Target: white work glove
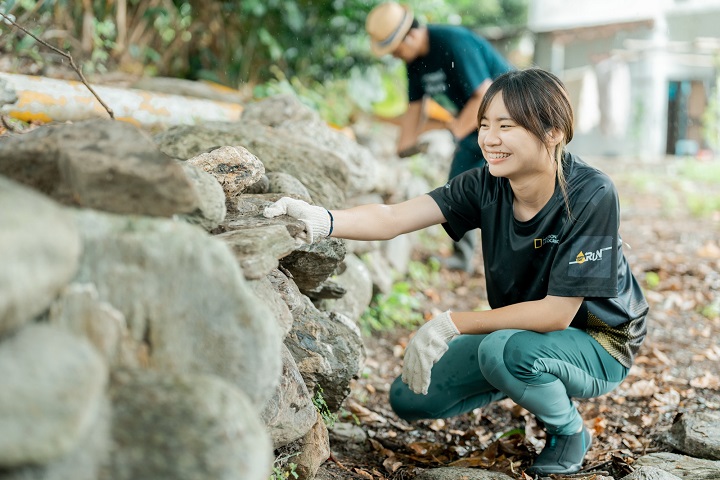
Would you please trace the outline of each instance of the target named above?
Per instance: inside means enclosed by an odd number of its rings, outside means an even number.
[[[311,205],[304,201],[286,197],[284,197],[264,209],[263,215],[268,218],[272,218],[277,216],[286,214],[299,220],[305,224],[305,231],[301,238],[308,243],[313,243],[318,242],[327,237],[331,231],[331,216],[328,210],[322,207]]]
[[[410,341],[405,351],[402,377],[402,381],[406,383],[411,390],[417,394],[427,395],[431,379],[431,370],[433,366],[443,355],[448,349],[448,342],[460,333],[452,321],[450,315],[450,310],[438,315],[421,327]]]

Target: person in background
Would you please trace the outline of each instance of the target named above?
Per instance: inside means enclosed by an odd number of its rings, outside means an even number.
[[[376,6],[366,17],[366,30],[370,37],[372,52],[377,56],[389,54],[406,62],[408,81],[408,108],[401,120],[397,148],[398,156],[403,157],[417,152],[418,137],[426,130],[425,100],[429,97],[452,114],[452,119],[443,124],[451,133],[457,142],[449,172],[450,179],[470,169],[482,167],[484,163],[482,152],[478,146],[476,117],[483,95],[494,78],[512,69],[511,65],[503,57],[488,41],[462,26],[436,25],[420,26],[409,7],[395,2],[387,2]],[[453,245],[453,255],[439,260],[447,268],[472,273],[476,238],[475,233],[469,233]]]
[[[408,343],[404,356],[402,375],[394,381],[390,391],[390,404],[398,416],[408,421],[456,416],[507,397],[535,415],[546,431],[546,445],[527,472],[540,475],[573,473],[580,469],[592,438],[572,400],[600,396],[614,390],[626,377],[645,335],[648,305],[623,253],[618,193],[610,177],[567,151],[565,145],[573,138],[573,112],[565,87],[556,76],[538,68],[508,72],[497,78],[488,89],[478,111],[478,141],[489,166],[470,170],[450,179],[447,184],[418,197],[393,205],[374,204],[333,211],[285,197],[264,209],[266,218],[287,214],[304,222],[309,241],[318,241],[328,236],[360,240],[383,240],[441,223],[453,240],[473,229],[480,229],[490,310],[463,312],[447,310],[421,326]]]

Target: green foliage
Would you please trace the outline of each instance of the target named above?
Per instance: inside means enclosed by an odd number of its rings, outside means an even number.
[[[711,320],[718,318],[720,318],[720,298],[717,298],[711,303],[702,307],[700,312],[703,316]]]
[[[364,335],[369,335],[374,331],[381,331],[399,327],[409,328],[422,324],[423,316],[417,310],[422,306],[416,292],[414,292],[408,282],[396,282],[389,294],[376,294],[370,305],[359,320],[360,328]]]
[[[277,79],[255,86],[253,96],[257,99],[283,93],[289,93],[295,95],[305,104],[319,112],[322,119],[331,124],[340,127],[348,126],[360,112],[367,112],[371,107],[372,98],[377,98],[377,92],[381,92],[378,78],[372,79],[372,75],[377,73],[377,69],[370,69],[363,74],[357,70],[353,70],[349,78],[333,80],[322,83],[310,80],[304,83],[298,76],[288,79],[278,67],[270,68]],[[358,91],[362,92],[364,88],[368,90],[364,95],[357,96]]]
[[[87,3],[67,0],[40,2],[33,0],[0,0],[0,9],[42,38],[57,42],[56,47],[67,50],[86,67],[95,71],[120,65],[130,66],[140,64],[145,71],[169,76],[210,79],[232,86],[261,83],[274,80],[273,66],[280,68],[286,78],[299,78],[304,84],[351,78],[354,71],[363,72],[373,65],[390,66],[391,70],[397,70],[397,61],[384,59],[385,64],[372,57],[364,29],[366,14],[383,0],[175,0],[160,2],[153,0],[127,0],[126,21],[119,25],[117,8],[122,2],[91,0]],[[527,0],[458,0],[452,3],[439,0],[411,0],[411,4],[420,22],[431,22],[463,24],[473,28],[524,23]],[[23,33],[3,26],[2,48],[7,52],[16,52],[39,61],[37,45]],[[51,31],[55,34],[52,39],[43,34]],[[89,26],[85,21],[88,17],[94,19]]]
[[[439,271],[441,265],[435,260],[430,260],[426,263],[414,261],[408,264],[407,281],[401,281],[394,283],[392,290],[388,293],[375,295],[370,305],[359,320],[360,328],[364,335],[369,335],[376,331],[383,331],[395,328],[412,328],[422,324],[425,319],[420,312],[423,304],[421,290],[432,287],[440,281]]]
[[[649,289],[656,289],[660,282],[660,278],[657,272],[652,271],[648,271],[645,275],[645,283]]]
[[[318,386],[313,397],[312,401],[317,410],[320,414],[325,424],[328,428],[332,428],[338,419],[338,415],[332,412],[326,402],[323,395],[324,391],[323,391],[322,387]]]
[[[456,0],[449,2],[442,0],[408,0],[408,5],[412,6],[420,20],[429,23],[438,23],[461,24],[476,28],[484,26],[507,26],[524,24],[527,16],[527,0]]]
[[[287,461],[292,457],[297,455],[300,453],[296,453],[291,455],[284,455],[277,457],[272,467],[272,472],[268,480],[279,480],[294,479],[299,477],[298,473],[296,472],[297,464]]]

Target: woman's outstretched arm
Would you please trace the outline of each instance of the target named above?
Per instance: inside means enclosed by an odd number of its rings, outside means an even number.
[[[333,229],[331,235],[333,237],[357,240],[387,240],[403,234],[445,222],[444,216],[435,201],[428,195],[422,195],[394,205],[372,204],[364,205],[342,210],[330,210],[333,217]]]

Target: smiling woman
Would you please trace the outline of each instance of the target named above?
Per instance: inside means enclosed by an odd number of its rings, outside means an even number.
[[[504,73],[493,82],[481,102],[479,141],[489,166],[470,170],[425,195],[394,205],[368,205],[333,211],[285,197],[266,209],[265,216],[287,214],[305,222],[311,242],[321,241],[327,236],[362,240],[385,239],[440,223],[455,241],[472,229],[481,229],[487,292],[491,310],[466,312],[445,311],[421,327],[406,348],[402,375],[391,385],[390,402],[395,412],[405,420],[453,417],[508,396],[541,420],[548,434],[546,445],[528,472],[535,474],[572,473],[580,469],[592,439],[571,399],[598,397],[616,388],[627,375],[646,332],[647,303],[623,253],[619,230],[619,203],[616,189],[609,177],[564,149],[572,134],[573,113],[563,85],[554,75],[538,68]]]

